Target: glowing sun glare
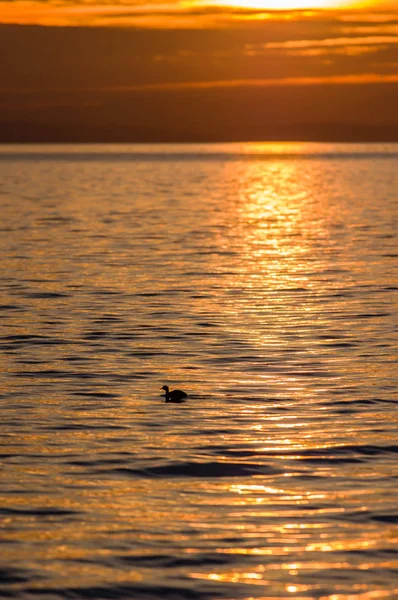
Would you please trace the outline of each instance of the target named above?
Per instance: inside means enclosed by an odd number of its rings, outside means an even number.
[[[321,9],[344,8],[353,7],[366,4],[364,2],[349,0],[220,0],[216,3],[231,6],[236,6],[250,8],[269,10]]]

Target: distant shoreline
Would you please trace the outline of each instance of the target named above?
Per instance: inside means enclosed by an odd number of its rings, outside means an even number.
[[[398,125],[379,127],[370,127],[354,125],[316,125],[308,127],[287,128],[283,131],[272,132],[268,133],[260,131],[258,136],[243,135],[205,135],[201,136],[180,133],[148,131],[143,130],[137,131],[133,128],[122,131],[117,128],[112,132],[100,127],[96,128],[74,125],[69,131],[65,131],[63,124],[53,127],[47,123],[26,123],[0,122],[0,144],[98,144],[150,144],[239,143],[251,142],[256,143],[287,143],[291,142],[306,143],[398,143]]]
[[[303,143],[336,144],[398,144],[398,135],[394,138],[352,138],[348,139],[340,138],[325,138],[321,139],[313,138],[270,138],[248,139],[172,139],[130,139],[107,138],[109,139],[95,138],[67,139],[59,138],[18,138],[12,139],[0,137],[0,144],[3,145],[25,144],[30,145],[70,145],[79,144],[83,145],[112,144],[141,144],[145,145],[160,144],[180,145],[189,144],[203,144],[254,143]]]

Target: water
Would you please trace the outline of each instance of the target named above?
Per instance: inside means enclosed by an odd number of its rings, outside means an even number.
[[[268,599],[368,600],[398,597],[396,505],[397,406],[396,333],[397,248],[396,243],[398,145],[355,146],[242,144],[207,146],[7,146],[0,147],[1,257],[1,346],[0,596],[9,598]],[[187,390],[191,398],[184,405],[164,404],[160,389],[164,383]]]

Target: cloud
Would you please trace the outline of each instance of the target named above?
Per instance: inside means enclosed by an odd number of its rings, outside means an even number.
[[[317,56],[335,54],[349,55],[353,56],[368,53],[374,53],[387,48],[398,44],[398,37],[394,36],[370,36],[364,37],[361,36],[357,37],[340,37],[317,40],[289,40],[281,42],[270,42],[258,45],[250,44],[246,45],[246,52],[254,56],[268,53],[270,51],[284,51],[287,55],[308,56]]]
[[[266,79],[253,79],[204,81],[194,82],[153,84],[130,86],[117,86],[110,88],[88,88],[81,90],[88,92],[100,92],[110,94],[119,93],[134,92],[178,90],[184,90],[228,88],[252,88],[309,86],[340,85],[359,85],[383,83],[398,83],[398,74],[389,74],[385,75],[377,73],[368,73],[370,74],[341,75],[322,77],[293,77]]]
[[[114,25],[174,28],[183,27],[199,27],[210,24],[222,26],[232,25],[236,26],[245,21],[257,22],[280,21],[298,21],[302,22],[325,19],[325,15],[355,27],[353,20],[363,23],[387,23],[393,19],[397,19],[397,13],[391,12],[394,7],[398,9],[398,1],[384,3],[386,10],[382,11],[380,3],[374,3],[377,10],[372,11],[334,10],[273,10],[262,8],[239,6],[228,6],[227,2],[220,3],[216,0],[205,3],[199,0],[163,0],[113,0],[42,0],[0,0],[0,22],[6,23],[60,25]]]
[[[78,89],[86,87],[112,88],[116,86],[194,84],[205,81],[291,81],[291,77],[306,81],[324,77],[337,82],[339,77],[358,77],[358,81],[368,77],[390,77],[395,73],[398,60],[398,37],[391,34],[388,28],[396,26],[394,22],[364,23],[351,11],[349,20],[341,21],[341,15],[333,12],[294,14],[294,18],[285,20],[286,14],[268,19],[241,20],[242,10],[223,15],[219,6],[209,13],[194,7],[185,16],[180,6],[175,13],[167,7],[152,6],[151,17],[136,6],[92,6],[88,14],[83,7],[75,7],[73,14],[76,23],[83,22],[85,27],[0,26],[0,68],[3,76],[0,85],[3,89],[34,88],[38,87]],[[364,35],[362,28],[371,26],[372,31]],[[72,13],[65,13],[65,26]],[[18,47],[18,52],[9,50]]]
[[[264,56],[270,53],[278,53],[293,56],[311,57],[333,55],[339,54],[349,56],[358,56],[362,54],[378,53],[382,51],[392,49],[398,45],[398,36],[388,34],[395,31],[395,25],[390,28],[382,26],[378,27],[372,27],[372,33],[377,33],[380,35],[364,35],[357,30],[362,31],[362,27],[357,28],[353,27],[343,27],[334,31],[335,37],[318,38],[308,39],[290,39],[279,41],[271,41],[260,44],[247,44],[245,50],[249,56]],[[344,36],[339,36],[338,33],[344,33]]]
[[[398,43],[398,37],[392,36],[389,37],[385,36],[380,36],[376,37],[335,38],[331,38],[320,40],[291,40],[280,43],[271,42],[271,43],[264,44],[264,48],[283,48],[287,49],[294,48],[298,48],[318,46],[329,47],[356,45],[365,45],[396,44]]]

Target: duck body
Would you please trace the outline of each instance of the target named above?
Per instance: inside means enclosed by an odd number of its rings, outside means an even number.
[[[183,403],[187,397],[187,395],[184,391],[180,390],[174,390],[170,391],[168,386],[164,385],[161,389],[165,391],[165,402],[168,403]]]

